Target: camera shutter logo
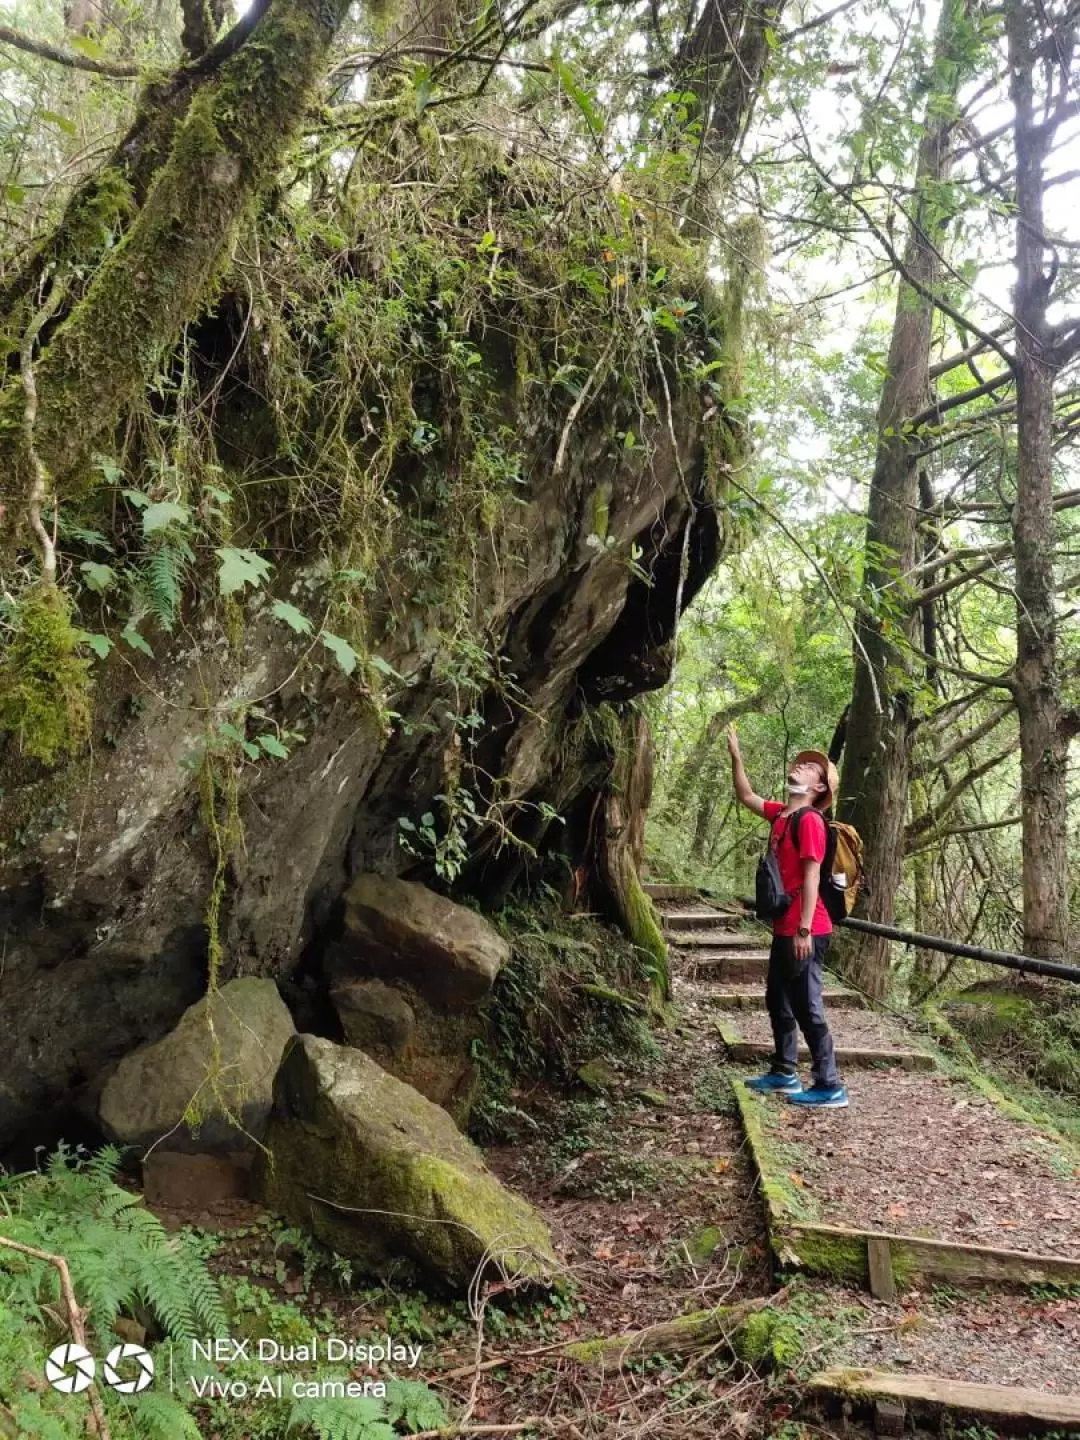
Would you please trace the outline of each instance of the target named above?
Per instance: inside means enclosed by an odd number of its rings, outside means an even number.
[[[123,1394],[140,1393],[151,1385],[154,1375],[154,1360],[147,1350],[133,1342],[115,1346],[108,1354],[103,1365],[103,1378],[110,1387]],[[123,1378],[118,1369],[123,1362],[134,1362],[135,1373],[133,1378]],[[131,1376],[132,1364],[125,1366],[127,1374]]]
[[[45,1363],[45,1377],[50,1386],[62,1394],[77,1394],[83,1392],[92,1384],[96,1368],[94,1359],[85,1347],[75,1342],[57,1346],[48,1356]]]

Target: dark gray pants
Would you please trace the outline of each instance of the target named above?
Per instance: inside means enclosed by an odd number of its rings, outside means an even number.
[[[774,936],[770,952],[766,996],[766,1003],[773,1031],[775,1049],[771,1068],[774,1073],[795,1074],[798,1066],[798,1030],[802,1031],[812,1057],[812,1080],[814,1085],[835,1089],[841,1083],[836,1064],[833,1042],[825,1016],[823,1001],[823,964],[830,936],[812,936],[813,949],[809,960],[800,961],[795,958],[793,937]]]

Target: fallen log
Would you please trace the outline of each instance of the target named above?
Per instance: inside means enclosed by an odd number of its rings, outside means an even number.
[[[740,1326],[750,1315],[778,1304],[786,1298],[791,1287],[785,1287],[771,1295],[749,1299],[730,1306],[719,1306],[663,1321],[640,1330],[610,1337],[600,1337],[571,1343],[564,1348],[564,1356],[580,1364],[606,1369],[614,1369],[653,1354],[684,1355],[719,1344],[728,1344]]]

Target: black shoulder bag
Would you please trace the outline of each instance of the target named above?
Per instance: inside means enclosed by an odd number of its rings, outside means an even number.
[[[795,897],[788,894],[783,884],[776,855],[771,844],[772,830],[770,825],[769,841],[758,864],[755,880],[755,917],[761,921],[774,921],[786,913]],[[792,817],[788,817],[788,829]]]

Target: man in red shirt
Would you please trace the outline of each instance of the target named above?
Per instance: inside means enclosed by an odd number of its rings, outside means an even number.
[[[747,1083],[755,1091],[784,1093],[793,1103],[814,1108],[846,1108],[849,1096],[841,1081],[823,1003],[823,964],[833,926],[819,895],[820,867],[825,855],[827,834],[822,812],[831,806],[839,781],[835,767],[822,752],[809,750],[798,753],[789,771],[787,803],[765,800],[755,793],[747,780],[734,727],[728,726],[728,740],[735,793],[741,803],[770,822],[770,844],[777,861],[785,892],[793,897],[789,909],[774,923],[765,996],[776,1047],[769,1072]],[[798,1030],[802,1030],[812,1058],[812,1085],[804,1090],[798,1076]],[[801,810],[796,842],[792,835],[792,817]]]

